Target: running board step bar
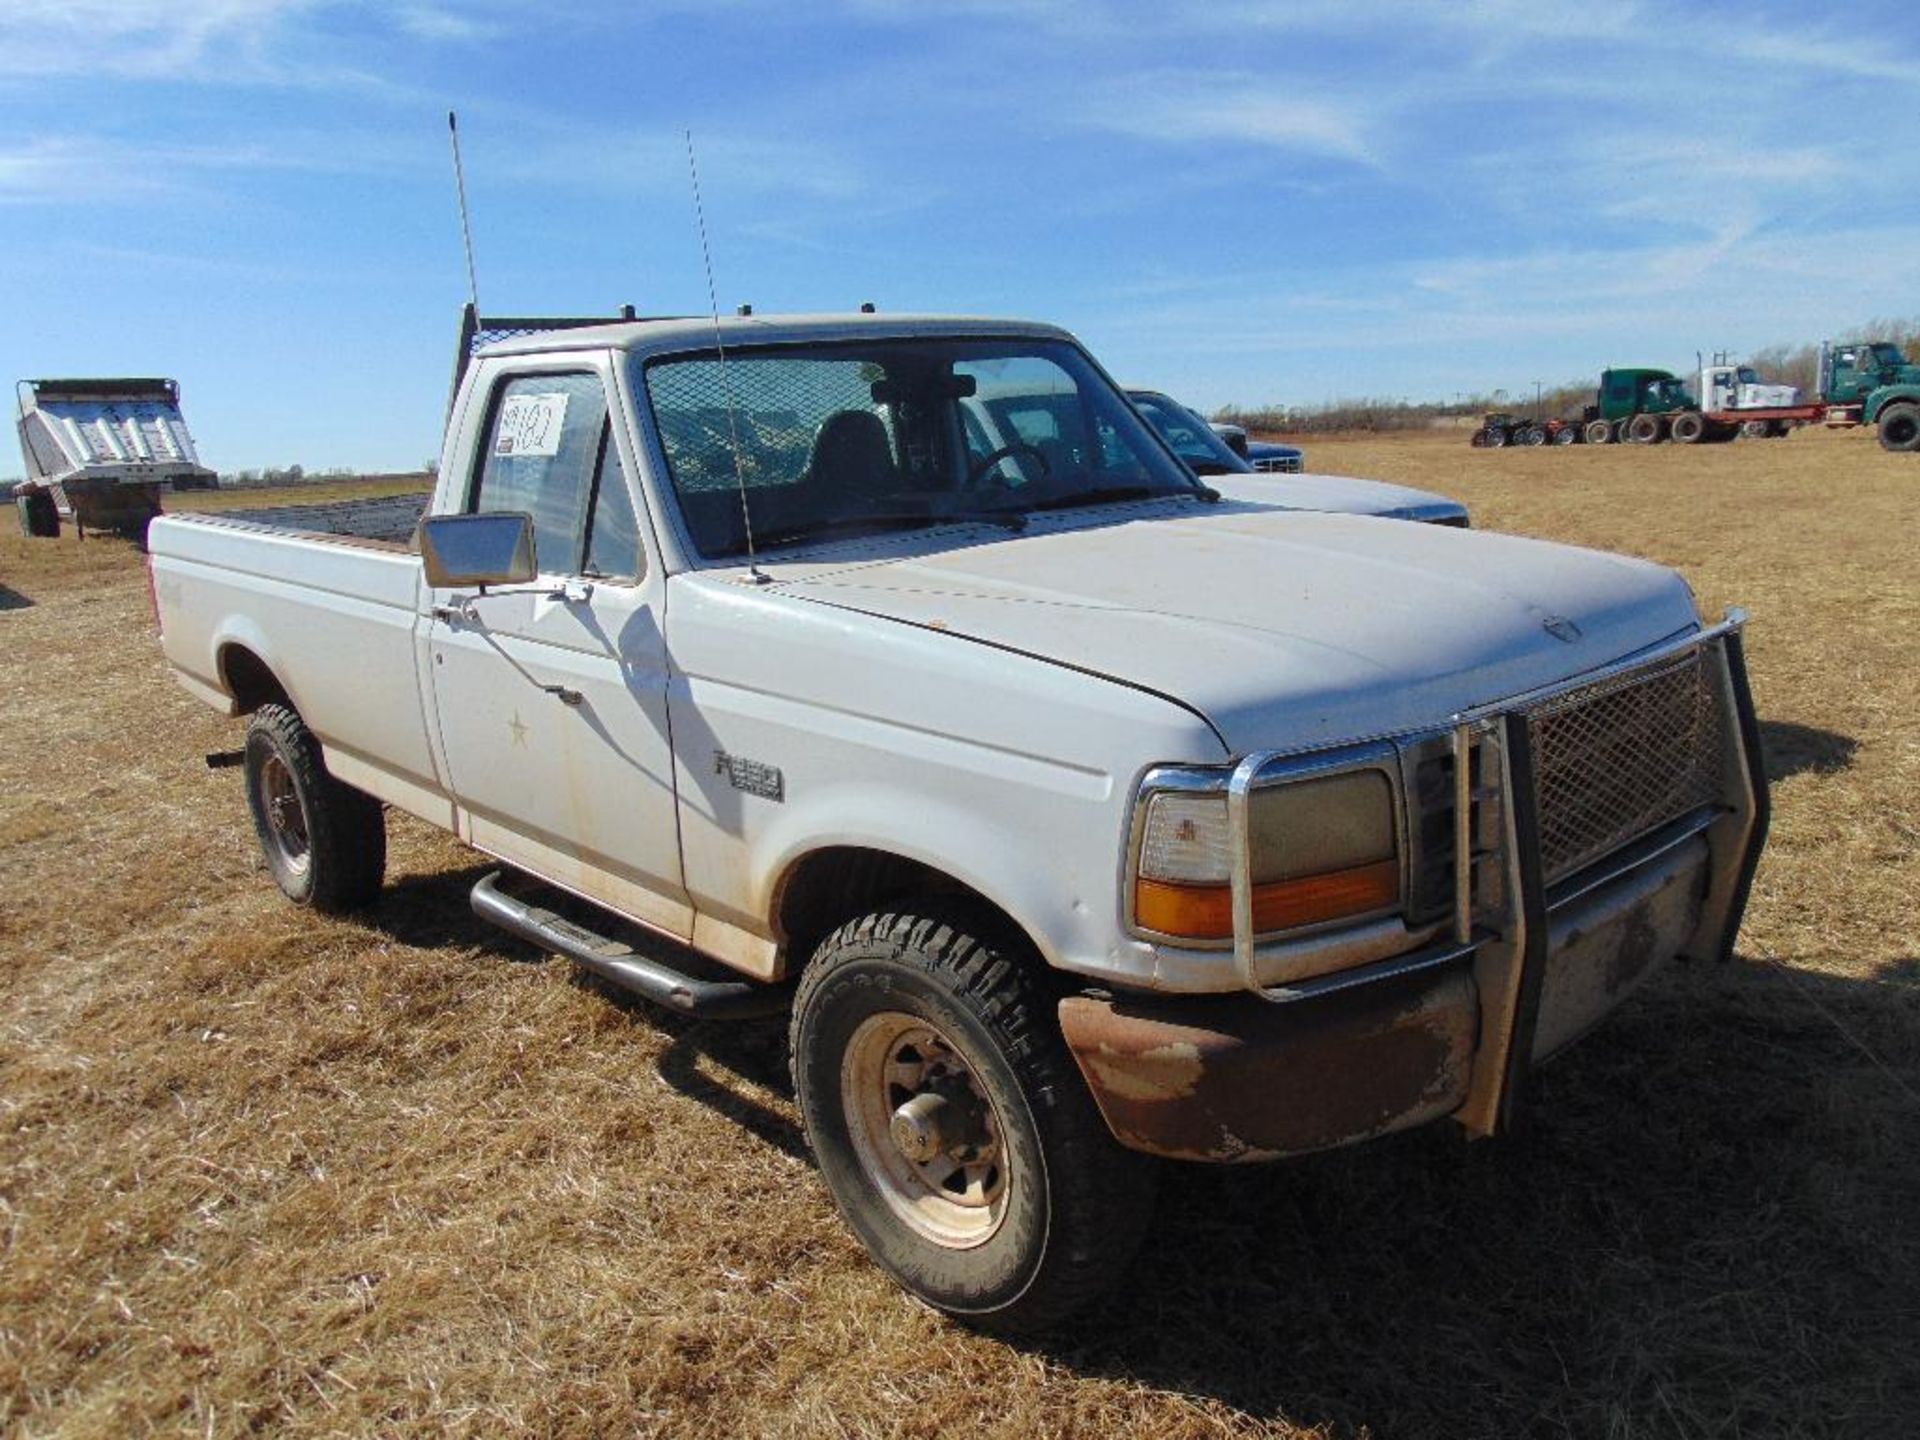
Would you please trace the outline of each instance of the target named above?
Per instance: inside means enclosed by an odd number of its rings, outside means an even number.
[[[584,928],[552,912],[504,894],[497,888],[501,876],[496,870],[480,879],[471,890],[471,904],[476,916],[540,948],[563,955],[609,983],[667,1009],[698,1018],[729,1019],[759,1018],[783,1013],[791,1007],[791,986],[697,978],[639,953],[619,941]]]

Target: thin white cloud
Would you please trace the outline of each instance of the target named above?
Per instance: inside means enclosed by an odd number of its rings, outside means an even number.
[[[265,43],[287,19],[313,8],[313,0],[11,0],[0,13],[0,73],[27,75],[100,74],[151,77],[217,78],[210,68],[217,53],[223,66],[257,67],[263,60]]]
[[[1297,86],[1280,87],[1254,76],[1209,74],[1198,79],[1189,71],[1160,74],[1135,74],[1103,93],[1084,117],[1089,123],[1113,131],[1155,141],[1238,143],[1372,164],[1377,163],[1364,108],[1300,96]]]
[[[499,20],[461,12],[441,5],[410,4],[397,7],[394,22],[404,32],[417,38],[436,41],[479,42],[497,39],[507,33],[506,26]]]
[[[304,132],[279,135],[270,140],[223,144],[134,144],[108,135],[37,136],[0,151],[0,205],[77,203],[94,206],[143,203],[156,196],[196,191],[212,176],[240,172],[291,171],[319,174],[356,175],[397,172],[405,162],[404,154],[377,135],[350,136]]]

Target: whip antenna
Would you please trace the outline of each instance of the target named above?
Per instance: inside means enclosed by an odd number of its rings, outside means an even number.
[[[740,503],[749,572],[756,584],[771,583],[771,578],[758,569],[748,495],[740,449],[735,405],[718,313],[717,298],[707,230],[690,127],[683,127],[688,157],[690,178],[707,285],[720,378],[728,421],[732,457]]]
[[[476,273],[468,204],[464,181],[464,174],[455,111],[449,110],[448,119],[465,254],[470,290],[470,298],[475,314],[479,314]]]

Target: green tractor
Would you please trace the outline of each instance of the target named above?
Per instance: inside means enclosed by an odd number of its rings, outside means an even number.
[[[1655,444],[1667,438],[1720,439],[1719,431],[1707,435],[1697,400],[1679,377],[1666,369],[1624,368],[1603,371],[1595,404],[1585,408],[1584,437],[1589,444],[1627,443]],[[1702,433],[1692,433],[1697,425]]]
[[[1890,451],[1908,453],[1920,451],[1920,365],[1912,364],[1898,346],[1889,342],[1855,342],[1821,346],[1820,377],[1823,396],[1830,408],[1830,424],[1836,411],[1842,416],[1857,405],[1859,422],[1877,428],[1880,445]]]

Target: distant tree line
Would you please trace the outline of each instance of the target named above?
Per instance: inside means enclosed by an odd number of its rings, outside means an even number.
[[[416,472],[365,472],[346,467],[334,467],[321,471],[309,471],[297,463],[283,468],[243,469],[220,474],[220,489],[268,488],[308,483],[331,483],[358,481],[389,481],[417,474],[430,477],[437,472],[437,460],[429,460]]]
[[[1241,425],[1252,432],[1302,434],[1345,432],[1389,432],[1425,429],[1490,412],[1574,418],[1594,399],[1601,365],[1590,375],[1540,390],[1537,400],[1533,390],[1458,394],[1451,400],[1416,401],[1401,397],[1339,399],[1308,405],[1224,406],[1212,418]],[[1809,397],[1817,391],[1818,344],[1774,345],[1733,361],[1753,366],[1767,382],[1796,385]],[[1841,333],[1836,339],[1892,340],[1920,363],[1920,320],[1875,321]],[[1667,367],[1690,380],[1697,367],[1692,359]]]

